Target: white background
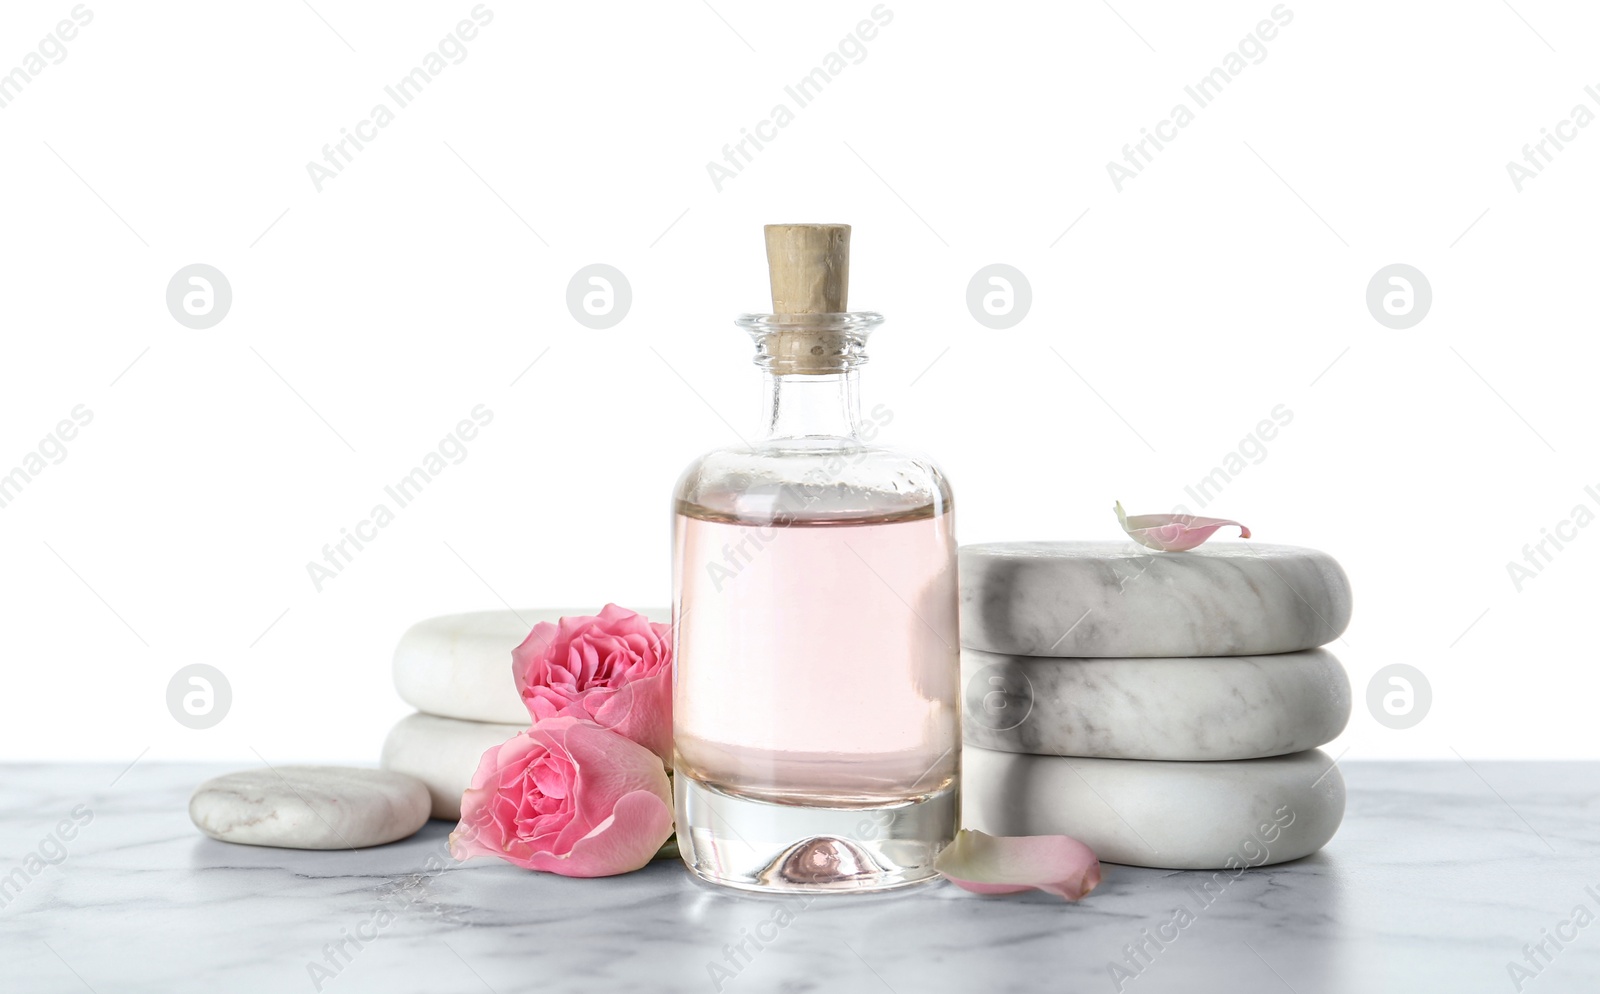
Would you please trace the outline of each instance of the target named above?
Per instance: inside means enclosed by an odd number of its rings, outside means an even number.
[[[1505,567],[1600,487],[1594,440],[1596,125],[1517,192],[1505,168],[1600,85],[1599,14],[1581,3],[1287,4],[1294,21],[1119,194],[1106,170],[1272,11],[1271,3],[886,4],[893,22],[720,193],[705,170],[872,11],[871,0],[784,5],[734,1],[531,5],[492,0],[493,22],[319,194],[305,170],[471,12],[473,3],[285,2],[90,4],[95,19],[0,115],[1,473],[12,468],[78,403],[95,419],[0,515],[6,707],[3,758],[374,760],[387,727],[408,710],[389,685],[389,653],[408,624],[431,614],[502,606],[659,605],[669,600],[668,496],[682,464],[753,425],[759,379],[733,315],[767,307],[761,223],[817,219],[854,224],[852,305],[888,315],[863,376],[864,400],[896,411],[886,440],[932,452],[954,479],[961,539],[1117,538],[1113,499],[1135,512],[1169,510],[1280,403],[1295,419],[1206,511],[1248,522],[1259,541],[1318,546],[1341,559],[1357,592],[1354,622],[1333,649],[1348,666],[1359,702],[1336,752],[1353,757],[1596,757],[1594,617],[1600,526],[1586,529],[1518,592]],[[468,451],[319,594],[305,569],[478,403],[495,413]],[[1384,729],[1360,701],[1371,674],[1391,661],[1417,665],[1433,684],[1433,711],[1409,731]],[[163,701],[171,674],[195,661],[219,666],[233,684],[232,713],[207,732],[180,728]],[[568,278],[593,261],[618,266],[632,283],[632,312],[612,330],[582,328],[565,309]],[[1016,328],[990,331],[966,312],[968,279],[994,261],[1017,266],[1032,282],[1033,309]],[[194,261],[222,269],[234,288],[231,313],[211,330],[183,328],[163,303],[168,279]],[[1432,312],[1407,331],[1380,326],[1364,305],[1368,279],[1393,261],[1418,266],[1432,282]],[[20,63],[74,4],[64,0],[0,8],[0,73]]]

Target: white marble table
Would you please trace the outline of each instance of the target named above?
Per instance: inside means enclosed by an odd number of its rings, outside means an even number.
[[[225,767],[144,762],[112,784],[120,768],[94,765],[0,765],[0,989],[30,992],[316,991],[306,964],[326,962],[324,948],[395,908],[391,920],[319,989],[334,992],[715,991],[707,966],[777,910],[769,900],[708,890],[672,861],[608,880],[569,880],[484,862],[435,870],[449,826],[436,820],[410,841],[359,852],[307,852],[232,846],[202,837],[188,822],[184,807],[192,787]],[[1345,762],[1349,801],[1344,828],[1324,852],[1296,863],[1250,871],[1227,887],[1120,989],[1138,992],[1508,992],[1516,989],[1506,969],[1582,904],[1600,914],[1600,763],[1462,763]],[[1187,904],[1209,874],[1109,867],[1102,888],[1077,907],[1035,894],[982,900],[943,884],[898,896],[814,900],[721,989],[738,992],[1116,991],[1108,965]],[[1583,928],[1524,989],[1539,994],[1597,989],[1600,984],[1600,926]],[[65,859],[16,886],[3,881],[80,804],[94,815],[65,846]]]

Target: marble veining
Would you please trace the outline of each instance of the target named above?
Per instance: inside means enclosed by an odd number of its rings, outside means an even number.
[[[1137,994],[1512,992],[1508,969],[1581,903],[1600,911],[1586,887],[1600,888],[1600,763],[1471,763],[1450,757],[1441,762],[1341,762],[1349,793],[1345,825],[1324,851],[1300,861],[1247,871],[1202,903],[1210,873],[1107,866],[1103,886],[1078,906],[1034,894],[982,899],[941,884],[905,894],[788,904],[699,886],[676,863],[658,863],[636,874],[603,880],[566,880],[483,861],[455,866],[443,855],[448,823],[435,821],[404,842],[355,852],[310,852],[226,845],[203,837],[188,822],[184,806],[195,785],[229,767],[191,764],[9,765],[0,770],[0,937],[6,990],[25,992],[314,992],[310,964],[325,964],[331,948],[338,971],[320,979],[325,992],[552,994],[567,992],[714,992],[711,964],[738,965],[722,991],[917,994],[932,991],[1114,992],[1113,966],[1186,907],[1193,916],[1120,987]],[[1522,988],[1532,994],[1595,990],[1600,983],[1600,930],[1589,926]],[[745,956],[735,947],[757,933],[770,936]]]
[[[425,783],[414,777],[391,771],[335,766],[260,766],[219,775],[197,786],[187,806],[193,825],[214,839],[239,844],[326,850],[383,845],[413,834],[429,819],[430,800]]]
[[[1245,655],[1291,652],[1317,647],[1340,637],[1350,620],[1352,605],[1349,581],[1333,557],[1316,550],[1251,542],[1212,542],[1186,553],[1159,553],[1129,542],[1014,542],[961,546],[961,642],[984,651],[1040,656],[1079,657],[1167,657]]]
[[[1342,664],[1324,649],[1268,655],[1177,658],[1070,659],[990,653],[964,647],[962,654],[964,740],[966,744],[1010,752],[1121,759],[1201,761],[1241,760],[1294,753],[1329,743],[1343,731],[1351,711],[1351,689]]]

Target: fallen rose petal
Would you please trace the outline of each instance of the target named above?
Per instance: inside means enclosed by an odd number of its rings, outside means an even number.
[[[1119,501],[1115,506],[1119,522],[1126,533],[1136,542],[1150,548],[1167,552],[1188,551],[1204,543],[1218,529],[1225,526],[1239,527],[1242,538],[1251,538],[1250,529],[1237,521],[1182,514],[1151,514],[1127,516]]]
[[[1070,837],[1059,835],[996,837],[977,831],[961,830],[935,860],[935,869],[959,887],[978,894],[1006,894],[1038,889],[1076,902],[1094,890],[1101,880],[1100,864],[1088,846]]]

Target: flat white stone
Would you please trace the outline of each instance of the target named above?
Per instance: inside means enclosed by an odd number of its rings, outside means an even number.
[[[1334,558],[1316,550],[1250,542],[1212,542],[1188,552],[1164,553],[1126,542],[1025,542],[970,545],[960,548],[962,644],[986,651],[1023,655],[1073,657],[1169,657],[1247,655],[1292,652],[1317,647],[1340,636],[1349,622],[1352,603],[1348,580]]]
[[[383,746],[380,764],[383,769],[411,776],[424,783],[429,794],[432,817],[451,820],[460,819],[460,797],[469,786],[482,756],[488,749],[510,739],[529,725],[525,711],[523,724],[497,724],[457,720],[424,714],[412,714],[398,722],[390,731]]]
[[[282,766],[229,773],[201,784],[190,798],[189,813],[194,824],[206,835],[224,842],[298,849],[334,849],[363,848],[392,842],[412,835],[428,820],[429,800],[426,786],[416,778],[381,770],[327,766]]]
[[[562,616],[594,616],[598,609],[559,609],[497,610],[440,616],[417,623],[404,633],[393,655],[393,679],[400,698],[424,713],[472,721],[527,725],[528,712],[517,692],[512,672],[512,651],[525,640],[535,623],[555,622]],[[642,612],[653,622],[670,623],[670,610],[652,609]]]
[[[1325,649],[1244,657],[1075,659],[1009,655],[962,649],[964,743],[1007,752],[1122,759],[1190,761],[1244,760],[1295,753],[1331,742],[1345,728],[1352,707],[1349,679],[1339,661]]]
[[[1267,865],[1296,859],[1317,851],[1331,839],[1342,820],[1345,800],[1344,782],[1332,759],[1319,749],[1279,757],[1231,762],[1171,762],[1022,755],[966,746],[963,751],[963,826],[995,835],[1065,834],[1086,843],[1105,862],[1174,869],[1231,869],[1238,865]]]

